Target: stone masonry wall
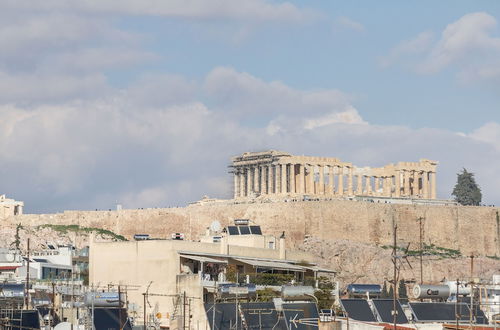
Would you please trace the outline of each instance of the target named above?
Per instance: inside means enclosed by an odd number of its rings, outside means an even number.
[[[327,201],[282,202],[266,203],[244,203],[236,204],[231,201],[192,205],[179,208],[108,211],[67,211],[55,214],[27,214],[9,217],[1,222],[31,226],[46,224],[76,224],[87,227],[97,227],[107,229],[130,238],[137,233],[149,234],[153,237],[168,237],[175,232],[184,233],[188,239],[196,239],[203,234],[212,221],[217,220],[223,225],[228,225],[236,218],[248,218],[261,225],[265,234],[279,235],[285,230],[289,247],[296,247],[302,243],[306,235],[327,240],[348,240],[379,245],[392,245],[392,221],[398,224],[398,242],[412,242],[412,249],[418,249],[419,233],[418,217],[424,217],[424,242],[446,248],[460,250],[464,256],[473,253],[474,255],[500,256],[500,229],[496,217],[497,208],[489,207],[444,206],[430,205],[401,205],[340,200]]]

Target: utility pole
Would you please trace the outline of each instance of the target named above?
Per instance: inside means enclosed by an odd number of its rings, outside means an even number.
[[[397,241],[397,226],[393,217],[393,272],[393,312],[392,310],[393,316],[394,330],[396,330],[397,324],[397,311],[396,307],[397,295],[396,289],[397,291],[396,283],[397,285],[397,251],[396,247]]]
[[[55,284],[52,280],[51,286],[52,284],[52,322],[53,325],[55,321]]]
[[[25,299],[25,308],[28,309],[29,309],[29,288],[30,284],[29,282],[30,274],[29,270],[30,260],[30,240],[28,237],[27,242],[27,255],[26,274],[26,278]]]
[[[184,290],[183,295],[183,320],[182,329],[186,329],[186,298],[186,293]]]
[[[459,328],[459,317],[458,304],[459,286],[459,279],[456,280],[456,285],[455,308],[456,326],[456,330],[460,329]]]
[[[423,217],[419,217],[418,219],[419,223],[419,245],[420,273],[420,283],[422,286],[423,282],[423,224],[422,222],[424,218]]]
[[[144,325],[144,330],[146,330],[147,320],[146,322],[147,318],[146,316],[147,314],[146,310],[147,298],[147,292],[145,292],[144,294],[143,292],[144,299],[143,306],[144,318],[143,327]]]

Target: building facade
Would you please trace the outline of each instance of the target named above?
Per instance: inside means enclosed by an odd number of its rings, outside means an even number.
[[[323,157],[295,156],[285,152],[271,150],[263,152],[247,152],[233,158],[229,169],[234,178],[234,198],[242,198],[277,195],[287,195],[292,196],[305,195],[346,196],[371,196],[405,198],[436,199],[436,171],[438,162],[422,158],[419,162],[400,162],[377,168],[367,167],[358,167],[349,162],[344,162],[337,158]]]
[[[7,199],[5,194],[1,194],[3,195],[0,195],[0,219],[6,218],[11,216],[24,214],[23,213],[24,202],[20,201],[17,201],[13,199],[8,198]]]

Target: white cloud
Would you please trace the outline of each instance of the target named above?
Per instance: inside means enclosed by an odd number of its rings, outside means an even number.
[[[113,90],[106,82],[106,77],[102,74],[85,74],[80,76],[51,74],[30,74],[26,73],[14,74],[8,74],[0,71],[0,99],[0,103],[14,103],[29,104],[38,103],[67,101],[71,99],[93,98],[107,94]]]
[[[413,39],[401,42],[401,43],[392,49],[388,55],[381,58],[380,63],[383,67],[386,67],[393,64],[399,60],[403,57],[416,54],[422,54],[430,49],[432,41],[433,35],[431,31],[426,31],[421,33]]]
[[[19,2],[15,0],[5,0],[0,6],[0,10],[18,10],[22,9],[28,11],[35,9],[42,10],[61,10],[72,11],[76,10],[89,13],[132,15],[140,15],[204,19],[225,19],[271,21],[303,21],[317,15],[310,10],[301,9],[289,2],[276,3],[264,0],[213,0],[209,1],[201,0],[171,0],[167,1],[159,0],[83,0],[69,3],[63,0],[49,0],[41,2],[36,0]]]
[[[335,25],[338,26],[352,30],[356,31],[361,32],[365,30],[365,28],[362,24],[347,17],[343,16],[342,17],[338,17],[335,21]]]
[[[247,73],[241,73],[231,68],[225,67],[219,67],[211,71],[207,76],[204,83],[204,90],[207,96],[217,109],[229,112],[233,115],[242,118],[252,115],[253,117],[260,116],[267,118],[281,116],[291,119],[299,119],[320,116],[327,114],[344,112],[351,102],[351,97],[347,94],[337,90],[309,90],[305,91],[292,88],[279,81],[266,82]]]
[[[477,129],[470,133],[469,136],[474,139],[479,141],[489,143],[499,151],[500,151],[500,124],[495,122],[489,122]]]
[[[21,105],[1,105],[0,138],[2,187],[7,193],[15,192],[16,197],[26,201],[28,209],[47,210],[73,208],[104,209],[111,208],[118,202],[127,207],[146,207],[180,205],[200,198],[204,195],[226,198],[231,196],[231,177],[226,171],[229,157],[250,150],[281,149],[297,154],[334,156],[361,166],[379,166],[398,161],[415,161],[422,157],[440,161],[438,176],[440,197],[448,197],[456,179],[455,175],[463,166],[474,172],[487,201],[499,202],[500,194],[496,189],[500,176],[490,169],[500,168],[499,123],[490,123],[469,134],[460,135],[455,132],[435,129],[411,129],[407,127],[373,125],[366,123],[344,94],[338,91],[302,91],[281,83],[264,81],[249,74],[226,68],[216,68],[201,82],[191,81],[181,76],[147,75],[125,89],[85,100],[64,102],[57,105],[33,104],[28,107]],[[163,84],[167,86],[165,98],[147,99],[156,97]],[[249,109],[258,109],[262,106],[267,110],[251,113]],[[210,101],[205,100],[205,93],[210,94]],[[285,110],[272,111],[275,106]],[[220,86],[231,86],[229,91]],[[229,106],[221,106],[227,101]]]
[[[456,21],[448,25],[442,32],[439,40],[433,41],[431,32],[424,32],[412,40],[403,42],[391,50],[390,54],[382,59],[382,65],[387,66],[399,62],[408,63],[417,72],[423,74],[433,74],[450,67],[456,71],[460,81],[465,83],[480,80],[487,80],[500,77],[498,68],[500,53],[500,37],[494,35],[497,24],[496,18],[486,12],[476,12],[465,15]]]

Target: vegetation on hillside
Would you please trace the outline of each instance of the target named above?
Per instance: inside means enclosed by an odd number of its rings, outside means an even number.
[[[458,250],[441,247],[437,246],[433,244],[429,244],[423,243],[422,255],[427,256],[437,256],[444,259],[449,258],[457,258],[462,256],[461,252]],[[400,251],[404,252],[407,256],[419,256],[421,252],[420,250],[410,250],[406,251],[406,249],[402,247],[395,247]],[[394,247],[389,245],[384,245],[380,248],[387,249],[391,249]]]
[[[127,241],[127,239],[123,236],[106,229],[91,227],[82,227],[78,225],[62,225],[48,224],[44,224],[36,227],[38,229],[45,228],[49,228],[60,233],[65,234],[69,232],[82,233],[87,233],[85,234],[94,233],[103,236],[107,236],[117,241]]]

